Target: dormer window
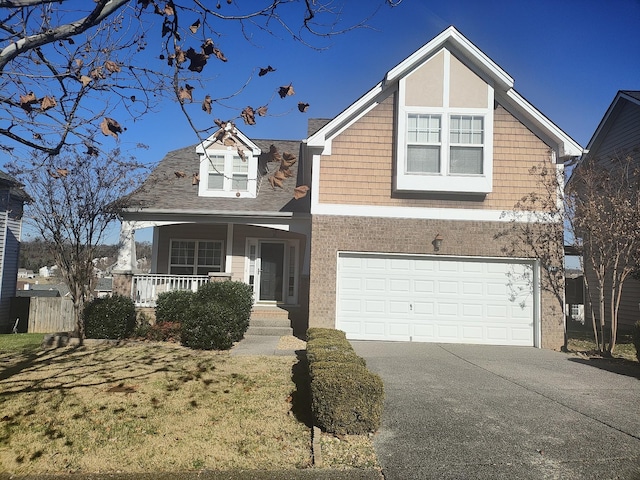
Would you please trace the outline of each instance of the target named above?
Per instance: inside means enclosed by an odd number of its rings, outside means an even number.
[[[257,177],[259,148],[233,127],[225,138],[225,142],[214,136],[204,144],[197,147],[195,151],[199,154],[200,160],[199,176],[200,180],[198,192],[199,196],[214,197],[256,198],[257,193]]]
[[[249,184],[249,168],[248,161],[243,159],[237,154],[229,154],[227,155],[211,155],[208,164],[208,177],[207,190],[214,191],[220,191],[247,192]]]

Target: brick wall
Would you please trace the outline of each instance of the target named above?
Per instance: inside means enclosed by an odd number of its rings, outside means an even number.
[[[509,228],[508,224],[500,222],[487,222],[432,220],[314,215],[312,221],[311,268],[309,310],[309,326],[334,328],[336,316],[336,294],[337,256],[339,251],[404,253],[417,254],[434,254],[432,240],[439,232],[444,239],[439,255],[501,257],[508,256],[501,249],[506,245],[493,237]],[[542,348],[559,349],[564,343],[564,318],[558,301],[552,293],[543,288],[541,292]],[[546,284],[542,273],[541,281]]]

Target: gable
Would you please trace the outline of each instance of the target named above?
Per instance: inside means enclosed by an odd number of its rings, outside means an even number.
[[[639,154],[640,144],[640,99],[628,94],[638,92],[618,92],[615,98],[587,147],[590,156],[598,157],[604,159],[618,155]]]
[[[447,29],[388,72],[380,82],[326,125],[308,138],[306,144],[310,150],[318,150],[325,154],[331,153],[331,142],[334,137],[376,105],[387,96],[386,91],[397,89],[400,81],[411,77],[412,71],[417,73],[408,83],[417,83],[421,80],[432,80],[437,78],[439,55],[445,49],[452,54],[454,78],[453,83],[434,83],[434,90],[428,93],[424,92],[421,101],[438,106],[434,100],[449,87],[453,87],[453,97],[449,96],[451,106],[457,107],[461,105],[472,106],[474,101],[479,101],[482,84],[473,75],[480,78],[494,90],[494,96],[501,100],[502,105],[549,145],[559,162],[581,155],[583,151],[582,147],[514,90],[514,80],[485,54],[452,26]],[[421,66],[433,63],[423,70]],[[414,97],[412,92],[409,98],[413,101]]]

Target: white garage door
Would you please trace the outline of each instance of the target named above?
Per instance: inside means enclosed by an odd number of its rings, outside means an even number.
[[[350,339],[534,346],[534,321],[535,299],[533,286],[536,282],[532,263],[385,254],[339,253],[338,263],[337,328],[345,331]]]

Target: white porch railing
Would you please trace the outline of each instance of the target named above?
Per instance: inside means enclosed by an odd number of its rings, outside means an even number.
[[[132,297],[135,303],[136,307],[155,307],[158,296],[160,293],[178,290],[190,290],[195,292],[200,286],[209,282],[209,275],[182,275],[160,274],[137,274],[133,276],[132,285]]]

